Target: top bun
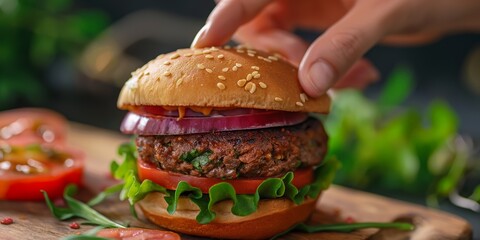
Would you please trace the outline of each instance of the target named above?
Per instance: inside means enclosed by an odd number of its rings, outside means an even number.
[[[302,112],[309,112],[328,113],[330,106],[330,98],[326,95],[314,99],[308,97],[303,91],[298,81],[297,68],[278,56],[240,46],[233,48],[229,47],[219,48],[214,47],[201,49],[180,49],[172,53],[162,54],[134,72],[121,91],[117,105],[122,109],[140,105],[180,107],[245,108]]]

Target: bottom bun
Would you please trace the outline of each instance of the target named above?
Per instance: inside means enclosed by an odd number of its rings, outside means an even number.
[[[288,229],[297,223],[304,222],[312,212],[315,207],[316,199],[306,199],[301,205],[296,205],[290,200],[282,198],[276,199],[263,199],[259,201],[259,205],[257,211],[247,216],[236,216],[231,213],[232,201],[229,200],[220,202],[214,205],[212,209],[216,214],[216,218],[210,224],[200,224],[194,219],[199,212],[199,208],[188,197],[181,197],[178,203],[176,212],[171,216],[166,210],[167,204],[164,199],[164,194],[156,192],[149,194],[142,200],[138,204],[146,217],[154,223],[162,227],[182,233],[199,236],[215,238],[234,239],[263,239],[271,237]]]

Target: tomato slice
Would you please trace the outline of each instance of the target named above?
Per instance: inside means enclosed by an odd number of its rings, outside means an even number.
[[[18,109],[0,112],[0,143],[5,142],[14,145],[23,145],[36,143],[63,144],[65,143],[65,136],[67,123],[64,117],[57,113],[46,109],[26,108]]]
[[[171,231],[159,230],[152,229],[132,228],[116,228],[112,229],[103,229],[99,231],[96,235],[100,237],[119,240],[175,240],[179,240],[181,239],[178,234]]]
[[[139,177],[141,181],[148,179],[170,190],[175,190],[180,181],[184,181],[195,187],[199,188],[204,193],[208,193],[209,188],[217,183],[226,182],[230,183],[234,188],[237,194],[254,194],[257,188],[266,178],[243,178],[230,180],[226,180],[193,176],[170,172],[165,171],[158,169],[152,164],[139,159],[137,163]],[[298,188],[305,186],[313,181],[313,168],[305,168],[303,169],[299,169],[294,172],[294,177],[291,183]]]
[[[55,151],[59,151],[66,153],[70,156],[66,161],[57,163],[55,162],[51,162],[44,165],[45,171],[41,173],[24,173],[3,169],[0,165],[0,200],[43,200],[43,194],[39,191],[43,190],[47,192],[51,198],[58,198],[62,196],[64,188],[71,183],[79,185],[82,185],[82,181],[84,164],[84,156],[80,152],[69,149],[56,147]],[[11,163],[1,158],[0,159],[0,164]]]
[[[84,156],[79,151],[65,148],[65,135],[67,128],[67,122],[64,117],[57,113],[46,109],[25,108],[0,112],[0,200],[44,200],[40,190],[45,190],[51,198],[57,198],[61,196],[66,185],[70,183],[81,185],[82,181],[84,164]],[[33,146],[39,150],[33,153],[29,150]]]

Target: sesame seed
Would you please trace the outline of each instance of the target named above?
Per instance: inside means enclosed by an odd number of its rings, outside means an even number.
[[[236,49],[237,53],[245,53],[245,51],[241,49],[237,49],[237,51]]]
[[[194,54],[190,53],[187,53],[183,55],[186,57],[190,57]]]
[[[254,57],[256,55],[252,53],[248,53],[247,55],[251,57]]]
[[[237,66],[233,66],[232,69],[232,71],[237,71],[238,69],[238,67]]]
[[[218,78],[222,80],[226,80],[225,76],[221,75],[219,75]]]
[[[249,53],[256,54],[257,52],[256,51],[251,49],[247,49],[248,54]]]
[[[227,45],[223,47],[225,48],[223,49],[231,49],[231,46]]]
[[[204,53],[200,50],[195,50],[194,55],[200,55]]]
[[[203,54],[207,54],[211,53],[211,50],[207,49],[202,51]]]
[[[182,84],[183,80],[183,78],[181,78],[177,80],[176,85],[177,87]]]
[[[306,94],[305,93],[301,93],[300,96],[301,101],[304,103],[308,100],[308,98]]]
[[[259,74],[257,74],[252,77],[256,79],[260,78],[261,75]]]
[[[180,54],[176,53],[170,57],[171,60],[172,58],[172,60],[177,58],[180,57]]]
[[[282,55],[278,53],[274,53],[274,56],[278,58],[283,58],[283,56]]]
[[[253,75],[252,74],[248,74],[246,78],[247,81],[250,81],[253,77]]]
[[[205,69],[208,73],[212,73],[214,71],[211,69],[207,68]]]
[[[262,60],[263,60],[270,63],[273,62],[271,60],[267,58],[263,58]]]
[[[217,56],[219,59],[223,59],[225,57],[223,56],[225,55],[221,54]]]
[[[253,83],[251,90],[250,88],[250,93],[253,94],[256,90],[256,84]]]
[[[238,63],[236,63],[235,66],[238,67],[242,67],[242,64]]]
[[[213,52],[220,50],[219,49],[215,47],[211,47],[210,49],[212,53]]]
[[[249,82],[246,84],[244,89],[247,91],[248,91],[253,94],[256,90],[256,85],[254,83],[250,82]]]
[[[171,64],[171,62],[169,61],[165,61],[167,62],[162,63],[167,66]]]
[[[257,66],[252,66],[251,68],[258,71],[259,70],[261,69]]]
[[[278,58],[274,56],[268,56],[268,59],[276,61],[278,61]]]
[[[264,82],[259,82],[259,86],[264,89],[268,87],[267,86]]]
[[[245,85],[247,81],[245,79],[241,79],[237,81],[237,85],[240,87],[246,86]]]
[[[304,106],[304,104],[300,102],[296,102],[296,105],[302,107]]]
[[[226,88],[226,87],[223,83],[219,82],[218,81],[217,86],[218,88],[222,90]]]
[[[166,55],[164,54],[159,54],[161,55],[157,56],[157,59],[160,59],[164,57]]]
[[[284,100],[283,99],[279,97],[275,97],[274,99],[276,102],[280,102]]]
[[[259,55],[259,56],[256,57],[259,59],[264,59],[264,57]]]
[[[205,69],[205,66],[202,64],[197,64],[197,68],[201,69]]]
[[[255,75],[259,74],[258,71],[254,71],[250,74]]]
[[[162,74],[165,76],[171,76],[172,74],[173,73],[167,71]]]
[[[204,56],[206,57],[205,58],[209,59],[213,59],[214,57],[212,55],[208,54]]]
[[[230,69],[227,67],[225,68],[224,69],[223,67],[222,72],[226,72]]]

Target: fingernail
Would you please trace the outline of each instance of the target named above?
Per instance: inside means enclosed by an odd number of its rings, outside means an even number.
[[[308,93],[313,96],[319,96],[325,93],[328,89],[328,88],[332,86],[334,81],[335,75],[334,71],[331,65],[322,60],[318,60],[312,64],[308,72],[308,81],[310,86],[306,86]]]
[[[206,25],[202,27],[197,34],[191,44],[191,48],[192,48],[196,47],[199,41],[201,41],[205,34],[208,28],[208,26]]]

